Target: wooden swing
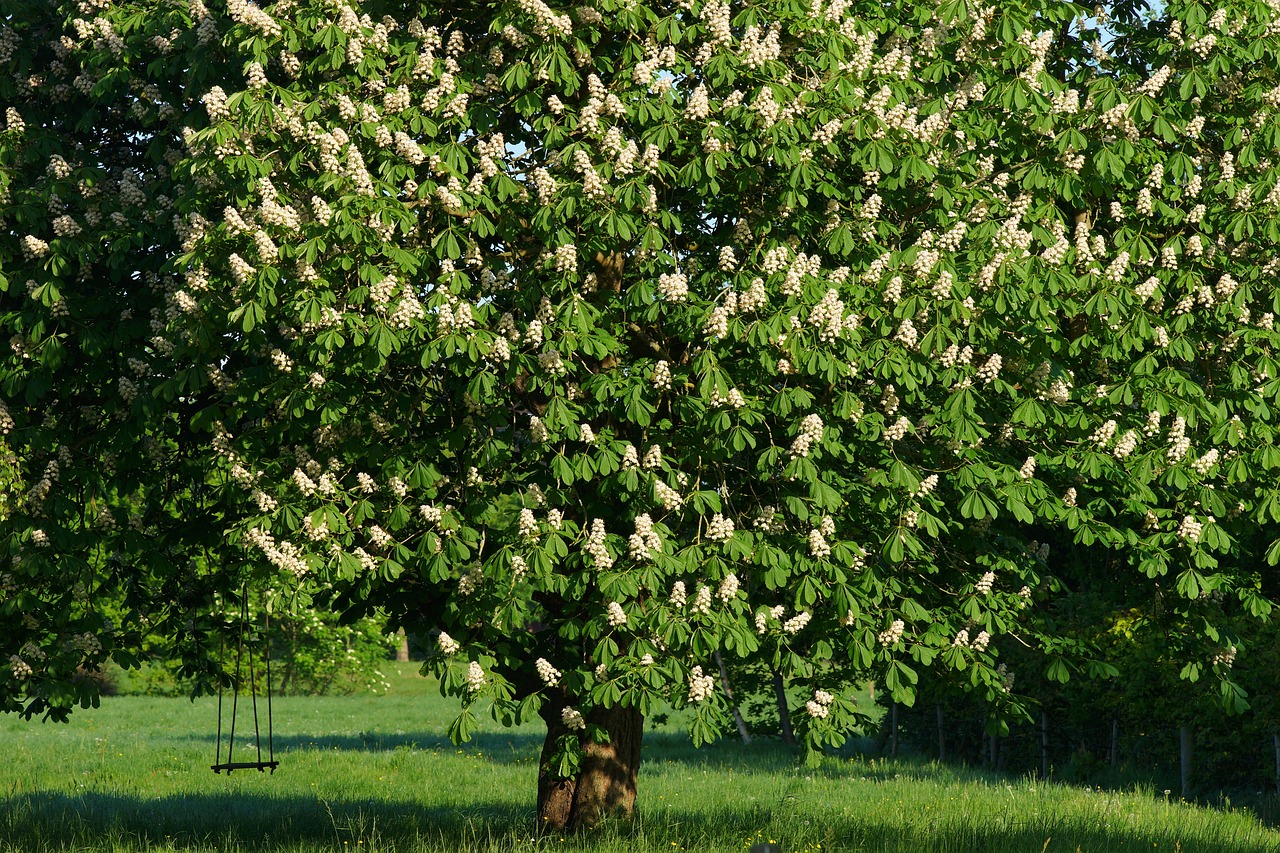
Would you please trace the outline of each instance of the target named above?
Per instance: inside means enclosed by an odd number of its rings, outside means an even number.
[[[255,733],[256,761],[234,761],[233,754],[240,682],[241,664],[245,654],[245,634],[248,622],[248,592],[246,583],[242,591],[240,627],[235,664],[228,744],[225,761],[221,749],[223,721],[223,685],[219,679],[217,735],[215,762],[210,768],[217,774],[225,771],[228,775],[235,770],[268,770],[273,774],[279,763],[274,758],[270,656],[270,608],[266,607],[264,633],[267,638],[265,654],[268,745],[267,761],[263,761],[257,698],[256,676],[252,646],[248,649],[248,666]],[[224,657],[220,652],[220,665]]]

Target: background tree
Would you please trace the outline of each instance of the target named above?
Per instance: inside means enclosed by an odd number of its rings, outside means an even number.
[[[4,97],[15,102],[0,149],[13,215],[0,250],[15,341],[3,367],[7,438],[22,482],[38,483],[51,458],[83,448],[83,471],[26,495],[4,523],[16,567],[2,610],[13,654],[6,706],[57,691],[83,633],[124,652],[133,640],[56,586],[70,564],[100,583],[177,583],[199,603],[253,571],[355,615],[379,608],[437,641],[430,667],[465,706],[452,734],[465,740],[481,700],[502,720],[546,720],[538,809],[545,826],[579,827],[634,804],[642,718],[661,703],[691,704],[696,743],[730,726],[711,656],[760,657],[811,695],[796,718],[810,752],[839,741],[861,715],[838,684],[869,675],[906,703],[923,667],[956,673],[987,699],[1026,713],[998,662],[1002,644],[1033,645],[1063,677],[1077,652],[1032,615],[1056,591],[1046,529],[1172,590],[1188,632],[1209,632],[1221,609],[1265,616],[1257,560],[1235,544],[1280,516],[1272,441],[1278,216],[1277,11],[1270,6],[1008,4],[620,2],[575,5],[294,2],[215,8],[192,2],[67,6],[10,19]],[[150,129],[111,128],[114,147],[58,122],[40,89],[74,94],[79,78],[94,109],[157,116]],[[137,532],[89,529],[107,495],[138,510]],[[119,222],[72,179],[97,168],[113,176]],[[98,464],[111,442],[159,449],[128,475]],[[105,289],[83,274],[90,251],[120,254]],[[173,554],[207,547],[215,558],[175,571]],[[197,661],[199,630],[170,628]],[[129,331],[114,348],[93,343],[115,323]],[[136,161],[152,164],[143,183],[116,171]],[[97,548],[122,549],[119,563],[93,562]]]

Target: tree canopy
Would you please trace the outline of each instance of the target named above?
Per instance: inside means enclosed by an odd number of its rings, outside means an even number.
[[[714,687],[712,654],[760,660],[813,691],[799,719],[809,749],[838,743],[862,715],[838,681],[872,675],[908,703],[921,670],[945,672],[1016,713],[1022,705],[1000,653],[1008,643],[1037,648],[1051,679],[1088,664],[1088,651],[1042,614],[1067,585],[1050,540],[1124,590],[1160,590],[1185,629],[1186,676],[1214,671],[1236,703],[1218,624],[1268,614],[1258,547],[1280,516],[1275,423],[1280,206],[1280,8],[1274,3],[979,3],[595,0],[578,4],[389,2],[84,0],[78,3],[13,2],[0,35],[0,192],[0,311],[11,346],[0,358],[6,572],[0,591],[3,708],[59,715],[91,689],[68,678],[160,631],[205,674],[221,596],[248,578],[356,615],[376,609],[435,639],[429,667],[466,704],[453,735],[465,740],[481,700],[502,720],[547,719],[542,816],[569,825],[619,801],[582,792],[592,761],[629,762],[626,728],[665,704],[692,705],[695,742],[722,731],[728,703]],[[95,603],[113,593],[133,603],[126,619],[109,625]]]

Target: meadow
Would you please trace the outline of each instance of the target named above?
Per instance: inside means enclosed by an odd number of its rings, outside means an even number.
[[[118,696],[60,726],[0,717],[0,851],[19,853],[54,851],[404,851],[742,851],[761,841],[774,841],[787,851],[896,851],[958,853],[1033,851],[1202,851],[1212,853],[1280,850],[1280,834],[1245,811],[1182,805],[1150,789],[1121,792],[1006,778],[904,757],[895,761],[855,754],[830,756],[818,768],[805,768],[779,744],[727,741],[695,751],[673,722],[647,732],[637,821],[607,827],[589,838],[536,837],[531,830],[540,731],[532,726],[510,731],[488,720],[472,744],[455,748],[444,735],[457,705],[437,695],[432,684],[401,664],[388,694],[275,700],[276,757],[283,763],[275,775],[240,771],[229,777],[212,774],[217,701]]]

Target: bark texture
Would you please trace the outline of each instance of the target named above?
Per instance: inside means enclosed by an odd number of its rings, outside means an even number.
[[[569,733],[559,715],[559,709],[544,715],[548,730],[540,758],[537,813],[539,827],[546,832],[571,832],[592,828],[608,815],[628,817],[634,814],[644,718],[637,709],[615,707],[595,711],[588,719],[589,723],[601,726],[609,733],[609,743],[596,743],[582,736],[583,758],[577,775],[567,779],[556,777],[556,768],[552,760],[559,738]]]

